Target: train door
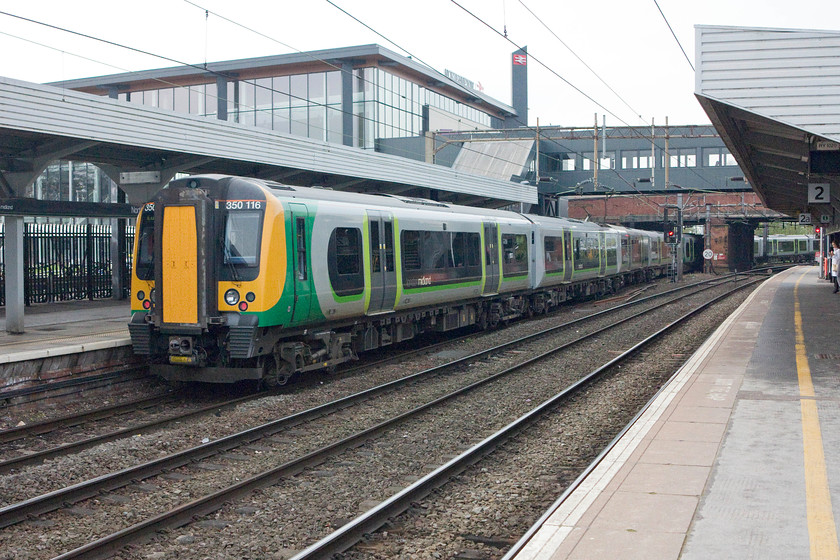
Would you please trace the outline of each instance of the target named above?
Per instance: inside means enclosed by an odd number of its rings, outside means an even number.
[[[572,232],[565,229],[563,233],[564,253],[564,281],[567,282],[571,281],[574,266],[572,236]]]
[[[498,246],[498,227],[496,224],[487,223],[483,224],[484,232],[485,275],[484,295],[497,293],[499,286],[499,269]]]
[[[371,285],[370,299],[367,312],[369,314],[392,311],[395,303],[397,288],[396,271],[394,253],[394,228],[393,217],[390,213],[368,210],[369,226],[370,252],[369,256]]]
[[[290,203],[291,222],[293,250],[292,256],[293,270],[293,279],[295,292],[292,324],[303,322],[309,318],[312,292],[311,272],[309,268],[309,259],[307,241],[307,221],[309,214],[307,205],[299,203]]]
[[[599,269],[599,275],[603,277],[606,273],[607,252],[606,241],[606,234],[602,232],[598,234],[599,244],[599,258],[600,262]]]
[[[161,230],[161,270],[157,275],[160,279],[157,284],[160,288],[163,323],[188,324],[199,324],[199,245],[196,206],[163,206],[163,222]]]

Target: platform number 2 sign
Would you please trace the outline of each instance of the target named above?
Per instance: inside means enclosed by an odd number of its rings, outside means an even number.
[[[830,203],[830,183],[808,183],[808,204],[819,204],[821,203],[826,204]]]

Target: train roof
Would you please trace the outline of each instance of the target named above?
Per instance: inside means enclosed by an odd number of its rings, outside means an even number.
[[[435,212],[465,214],[505,220],[520,221],[524,220],[545,227],[560,227],[580,231],[615,231],[629,234],[648,235],[658,234],[647,230],[639,230],[610,225],[604,226],[596,223],[569,218],[549,217],[503,210],[465,206],[415,197],[407,197],[393,194],[365,193],[356,193],[348,191],[338,191],[327,188],[294,186],[263,179],[214,174],[204,174],[186,178],[206,178],[215,180],[234,179],[250,182],[266,189],[277,198],[292,199],[297,198],[378,207],[405,208]]]

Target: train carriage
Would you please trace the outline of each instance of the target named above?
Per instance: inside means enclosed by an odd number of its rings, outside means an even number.
[[[295,373],[330,367],[354,358],[361,352],[409,339],[424,331],[446,331],[474,324],[484,328],[524,315],[544,312],[568,298],[610,293],[627,282],[647,280],[667,270],[666,249],[659,234],[623,228],[605,228],[592,223],[452,205],[422,199],[338,192],[325,189],[292,187],[259,180],[224,176],[199,176],[173,181],[142,209],[138,221],[130,332],[136,353],[149,355],[154,371],[170,379],[221,382],[255,379],[269,385],[283,384]]]
[[[781,234],[776,234],[765,237],[761,236],[754,236],[753,258],[757,263],[778,262],[812,262],[819,243],[813,236],[804,234],[787,235]]]

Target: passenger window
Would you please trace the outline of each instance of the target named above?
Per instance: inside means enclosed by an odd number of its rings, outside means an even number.
[[[370,241],[371,263],[371,272],[381,272],[380,253],[381,249],[380,249],[379,224],[378,222],[370,222]]]
[[[523,234],[502,234],[503,258],[503,271],[505,275],[512,275],[521,274],[528,271],[528,258],[527,236]]]
[[[357,228],[347,228],[341,227],[333,230],[328,247],[328,269],[330,281],[333,290],[337,296],[346,296],[362,294],[364,286],[364,276],[362,266],[362,253],[361,230]]]
[[[384,227],[384,232],[385,240],[384,238],[385,252],[385,271],[395,271],[394,258],[394,245],[393,226],[392,222],[385,222]]]

